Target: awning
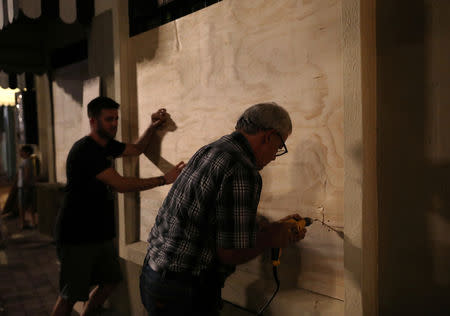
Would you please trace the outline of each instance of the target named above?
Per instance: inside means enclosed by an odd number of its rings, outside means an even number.
[[[24,72],[20,74],[13,73],[9,74],[1,70],[0,71],[0,88],[6,89],[10,88],[11,89],[17,89],[21,90],[30,89],[33,87],[33,74],[31,73],[26,73]]]
[[[94,0],[10,0],[0,0],[1,3],[0,8],[0,29],[1,29],[18,19],[20,10],[27,18],[36,19],[43,14],[48,14],[49,12],[56,13],[61,20],[65,23],[71,24],[77,20],[83,23],[89,22],[94,13]]]
[[[86,42],[89,22],[94,14],[94,0],[0,0],[0,86],[4,88],[12,88],[21,87],[25,73],[31,74],[36,73],[41,74],[63,64],[60,59],[77,54],[87,55],[87,46]]]

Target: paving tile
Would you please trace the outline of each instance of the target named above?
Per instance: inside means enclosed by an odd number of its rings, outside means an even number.
[[[13,307],[5,306],[5,309],[8,316],[19,315],[25,315],[26,313],[22,306],[15,306]]]
[[[4,258],[0,266],[0,316],[46,316],[50,315],[58,295],[59,269],[59,265],[56,253],[55,245],[51,243],[52,239],[41,235],[35,230],[18,233],[16,223],[9,220],[8,227],[8,231],[12,234],[9,239],[5,248],[1,250]],[[78,316],[78,313],[73,311],[72,316]]]
[[[47,316],[49,315],[47,311],[35,312],[37,311],[33,311],[29,313],[27,311],[27,314],[25,315],[30,316]]]
[[[13,311],[9,310],[6,315],[9,316],[28,316],[25,311]]]

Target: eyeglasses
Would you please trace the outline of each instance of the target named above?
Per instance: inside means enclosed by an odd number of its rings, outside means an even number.
[[[288,150],[282,137],[277,131],[276,134],[280,137],[283,147],[278,149],[276,155],[276,156],[280,156],[285,154],[289,151]]]
[[[281,135],[277,132],[275,131],[276,134],[280,137],[283,147],[278,149],[276,154],[274,155],[279,156],[286,154],[288,151],[288,150]],[[246,122],[246,124],[248,124],[252,125],[258,129],[256,130],[260,130],[267,131],[273,129],[271,128],[264,128],[260,127],[247,117],[241,117],[240,120],[242,120]]]

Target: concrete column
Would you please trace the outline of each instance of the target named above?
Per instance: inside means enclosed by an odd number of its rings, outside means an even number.
[[[130,99],[131,90],[129,83],[133,79],[131,65],[128,65],[129,28],[128,19],[128,1],[124,0],[115,0],[113,7],[113,31],[114,53],[114,80],[115,100],[121,104],[120,114],[121,118],[118,138],[125,142],[132,142],[138,137],[136,124],[137,120],[136,104],[131,104]],[[119,204],[119,253],[124,256],[125,246],[139,240],[139,214],[138,193],[119,194],[118,202]],[[138,176],[138,162],[137,158],[125,158],[117,160],[117,165],[119,172],[126,176]]]
[[[345,288],[345,315],[378,315],[377,290],[377,214],[376,141],[376,71],[375,0],[343,0],[343,79],[345,152],[344,227],[345,238],[344,246]]]
[[[43,180],[53,183],[56,182],[54,136],[53,113],[49,80],[47,74],[35,75],[36,94],[38,122],[39,144],[42,157],[41,166],[41,176]]]

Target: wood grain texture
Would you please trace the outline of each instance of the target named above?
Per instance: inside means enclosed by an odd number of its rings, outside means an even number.
[[[186,161],[202,146],[232,131],[239,115],[250,105],[265,101],[275,101],[288,110],[293,122],[293,132],[286,142],[290,153],[279,158],[261,172],[264,184],[259,210],[261,214],[274,220],[294,212],[320,219],[337,228],[343,228],[344,147],[343,126],[341,39],[341,0],[299,1],[286,0],[260,1],[225,1],[130,39],[130,67],[135,67],[139,126],[140,135],[148,124],[152,112],[164,105],[171,114],[177,128],[164,133],[160,151],[162,157],[172,163],[182,160]],[[288,282],[292,288],[303,288],[339,299],[344,298],[343,269],[343,241],[337,234],[316,223],[308,229],[306,240],[284,251],[280,271],[282,282]],[[169,188],[163,187],[141,193],[141,239],[145,241],[158,209]],[[233,280],[239,279],[241,289],[250,286],[249,275],[255,275],[259,278],[270,278],[269,261],[262,257],[240,267],[236,275],[226,287],[233,287]],[[142,177],[160,175],[160,170],[146,159],[140,158],[140,173]]]

